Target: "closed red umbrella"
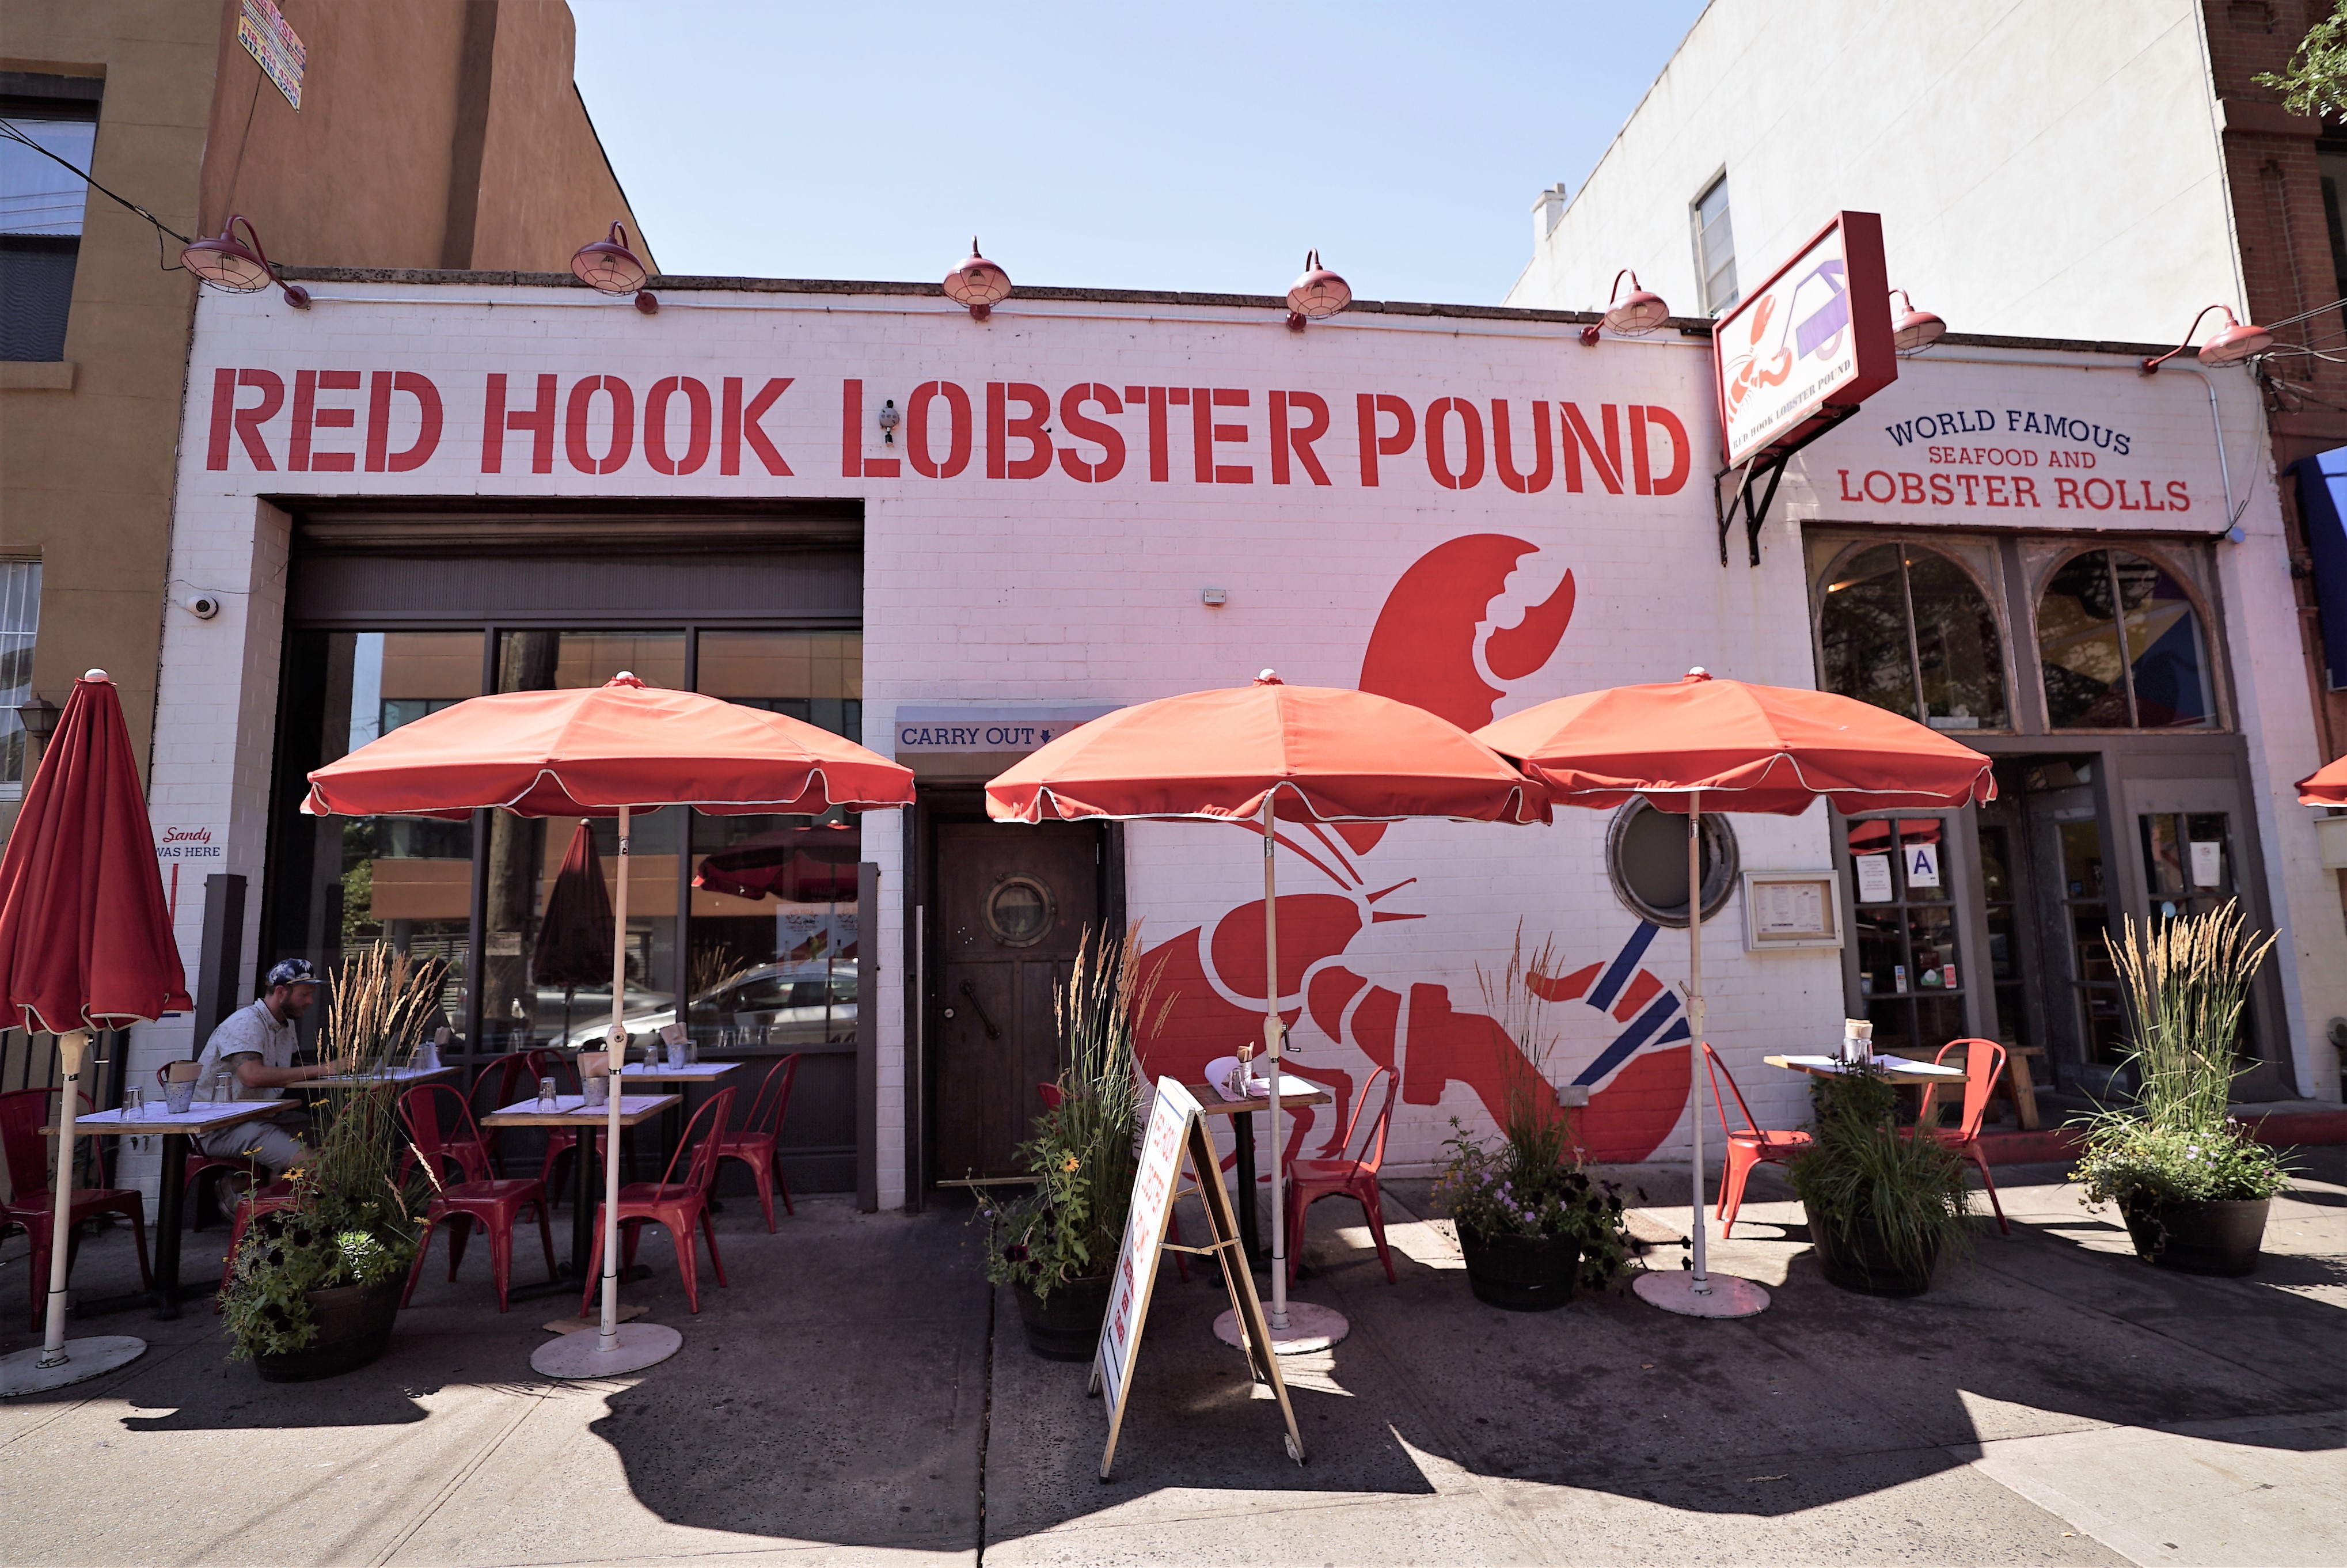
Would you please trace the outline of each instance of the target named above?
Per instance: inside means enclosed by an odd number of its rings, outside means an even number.
[[[565,993],[563,1027],[558,1040],[569,1040],[573,996],[578,986],[595,984],[611,973],[614,934],[610,897],[595,852],[590,825],[582,818],[576,827],[562,863],[549,888],[532,954],[530,975],[534,984],[560,984]]]
[[[2301,804],[2311,805],[2347,805],[2347,757],[2342,757],[2297,783]]]
[[[1992,760],[1911,720],[1835,693],[1717,680],[1698,666],[1676,682],[1626,686],[1558,699],[1496,721],[1475,733],[1478,738],[1550,785],[1553,800],[1604,809],[1643,794],[1657,807],[1688,815],[1691,1052],[1703,1049],[1706,1019],[1701,980],[1700,815],[1704,809],[1799,815],[1821,796],[1846,813],[1887,808],[1957,807],[1995,798]],[[1703,1188],[1704,1079],[1699,1061],[1691,1062],[1694,1267],[1686,1276],[1649,1273],[1637,1282],[1641,1296],[1669,1309],[1697,1316],[1745,1316],[1768,1306],[1767,1291],[1748,1281],[1707,1274]]]
[[[1264,838],[1266,968],[1266,1039],[1272,1067],[1273,1331],[1276,1348],[1307,1348],[1344,1334],[1340,1314],[1287,1302],[1278,1085],[1284,1027],[1277,1007],[1277,927],[1273,822],[1389,822],[1420,816],[1523,824],[1550,820],[1545,790],[1450,722],[1411,704],[1358,690],[1287,685],[1266,670],[1250,687],[1198,692],[1135,705],[1090,721],[1014,764],[987,785],[988,815],[999,822],[1102,819],[1257,821]],[[1290,1305],[1300,1314],[1291,1334]]]
[[[0,1359],[0,1396],[33,1392],[92,1378],[134,1359],[146,1347],[134,1337],[64,1339],[74,1131],[82,1068],[92,1031],[191,1009],[178,949],[170,930],[148,814],[118,692],[104,671],[92,670],[76,683],[25,798],[0,864],[0,1002],[22,1029],[57,1034],[63,1075],[46,1330],[43,1347]]]
[[[497,694],[470,699],[406,724],[313,774],[302,810],[317,815],[399,815],[459,819],[486,807],[526,816],[617,816],[619,864],[610,950],[613,1045],[622,1041],[630,811],[683,804],[708,814],[805,813],[910,804],[913,795],[911,770],[804,722],[692,693],[648,687],[625,671],[601,687]],[[681,1347],[681,1335],[663,1326],[618,1323],[618,1161],[608,1158],[601,1323],[597,1336],[560,1336],[533,1355],[533,1367],[545,1375],[575,1378],[614,1376],[656,1364]],[[619,1150],[621,1061],[614,1049],[607,1150]]]

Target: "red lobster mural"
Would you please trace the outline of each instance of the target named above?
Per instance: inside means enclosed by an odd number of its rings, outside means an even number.
[[[1276,842],[1328,880],[1327,890],[1281,895],[1278,996],[1292,1031],[1305,1015],[1327,1040],[1400,1075],[1405,1103],[1431,1107],[1454,1082],[1471,1090],[1495,1117],[1501,1107],[1504,1064],[1518,1047],[1492,1017],[1456,1008],[1446,985],[1411,981],[1397,991],[1348,968],[1347,950],[1373,925],[1429,917],[1391,904],[1417,877],[1380,886],[1367,869],[1388,831],[1380,825],[1281,825]],[[1486,629],[1488,610],[1533,544],[1487,533],[1450,539],[1419,559],[1393,586],[1371,633],[1358,687],[1428,709],[1471,731],[1490,722],[1501,692],[1483,677],[1514,682],[1534,674],[1554,655],[1572,617],[1576,585],[1571,573],[1513,627]],[[1621,1030],[1573,1078],[1592,1091],[1579,1124],[1590,1158],[1624,1163],[1647,1157],[1680,1118],[1689,1084],[1689,1032],[1676,994],[1640,963],[1657,927],[1637,922],[1617,953],[1566,975],[1535,978],[1535,988],[1553,1002],[1581,1000]],[[1265,994],[1263,903],[1259,898],[1149,948],[1144,962],[1160,965],[1160,993],[1176,997],[1165,1025],[1145,1051],[1147,1071],[1198,1081],[1209,1061],[1260,1033],[1260,1010],[1240,999]],[[1290,1033],[1299,1069],[1335,1092],[1321,1154],[1337,1155],[1356,1079],[1305,1037]],[[1317,1118],[1310,1108],[1296,1111],[1286,1156],[1303,1155]]]

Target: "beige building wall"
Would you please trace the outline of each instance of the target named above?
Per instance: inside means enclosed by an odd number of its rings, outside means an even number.
[[[217,234],[235,212],[251,220],[272,260],[286,265],[566,270],[572,251],[618,220],[636,225],[571,79],[575,24],[559,0],[285,0],[280,7],[309,51],[298,112],[234,38],[239,0],[12,0],[0,9],[0,69],[104,79],[91,175],[185,235]],[[160,624],[196,587],[166,583],[175,452],[196,286],[146,221],[94,191],[87,200],[62,363],[0,362],[0,553],[42,559],[42,601],[34,692],[60,703],[82,670],[103,666],[117,679],[142,764],[152,729]],[[15,800],[0,798],[0,833],[14,822]]]

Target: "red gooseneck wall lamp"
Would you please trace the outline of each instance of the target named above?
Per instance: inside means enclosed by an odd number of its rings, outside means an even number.
[[[1011,294],[1012,282],[1004,270],[980,254],[976,235],[972,237],[970,255],[948,272],[940,287],[948,298],[969,310],[972,319],[982,322],[989,318],[992,306]]]
[[[1286,298],[1290,310],[1286,323],[1291,331],[1302,332],[1309,320],[1326,319],[1345,310],[1352,301],[1352,291],[1344,278],[1322,266],[1316,249],[1307,252],[1306,270],[1287,292]]]
[[[607,238],[581,246],[572,258],[571,268],[576,277],[598,292],[615,296],[633,293],[635,306],[645,314],[656,314],[660,306],[656,295],[644,287],[649,276],[643,261],[627,246],[627,235],[621,223],[614,220]]]
[[[216,239],[200,239],[187,244],[181,254],[181,264],[198,278],[227,291],[243,293],[258,292],[273,283],[280,287],[288,304],[304,310],[311,304],[311,294],[301,286],[285,282],[267,258],[251,221],[242,214],[234,214]],[[241,224],[246,240],[237,240],[235,231]]]
[[[1891,290],[1906,308],[1894,324],[1893,351],[1901,357],[1911,357],[1923,352],[1938,342],[1947,332],[1946,323],[1935,313],[1916,310],[1904,288]]]
[[[2197,357],[2203,365],[2219,366],[2239,363],[2270,348],[2274,338],[2270,331],[2254,323],[2239,322],[2229,308],[2220,303],[2203,308],[2176,349],[2142,361],[2143,373],[2155,374],[2165,362],[2177,356],[2190,345],[2192,335],[2211,311],[2223,313],[2226,323],[2198,350]]]
[[[1644,289],[1634,271],[1625,268],[1617,273],[1607,308],[1600,322],[1583,327],[1579,335],[1583,345],[1594,346],[1599,342],[1601,326],[1625,336],[1644,335],[1661,326],[1669,317],[1668,306],[1659,296]],[[1628,278],[1632,291],[1625,298],[1620,294],[1623,279]]]

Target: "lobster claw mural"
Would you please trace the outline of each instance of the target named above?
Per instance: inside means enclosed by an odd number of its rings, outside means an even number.
[[[1324,888],[1279,896],[1279,1001],[1297,1069],[1334,1092],[1325,1121],[1310,1108],[1296,1110],[1285,1156],[1339,1155],[1356,1087],[1379,1066],[1399,1075],[1404,1105],[1437,1107],[1454,1087],[1470,1091],[1491,1117],[1501,1110],[1506,1061],[1519,1048],[1492,1017],[1454,996],[1452,985],[1398,973],[1389,959],[1397,945],[1364,936],[1393,923],[1440,920],[1411,904],[1428,866],[1409,863],[1386,825],[1279,825],[1278,846],[1326,881]],[[1471,731],[1489,723],[1504,691],[1492,683],[1531,677],[1554,656],[1573,614],[1573,574],[1509,627],[1491,627],[1490,615],[1532,543],[1489,533],[1448,540],[1417,560],[1397,579],[1371,631],[1358,687],[1427,709]],[[1563,1041],[1548,1064],[1553,1077],[1591,1091],[1577,1123],[1588,1158],[1629,1163],[1648,1157],[1683,1115],[1690,1079],[1690,1031],[1676,993],[1643,964],[1658,927],[1624,915],[1615,950],[1566,974],[1534,976],[1533,988],[1553,1003],[1580,1003],[1589,1012],[1558,1017]],[[1259,897],[1149,948],[1144,962],[1160,966],[1159,992],[1175,997],[1164,1026],[1146,1050],[1146,1071],[1197,1082],[1207,1062],[1261,1033],[1265,906]],[[1396,1127],[1399,1157],[1431,1156],[1431,1144]],[[1514,925],[1513,911],[1495,907],[1476,924],[1503,931]],[[1378,950],[1373,980],[1348,960],[1373,945]]]

